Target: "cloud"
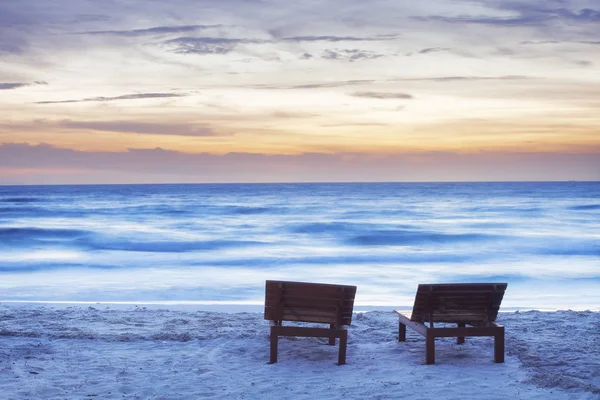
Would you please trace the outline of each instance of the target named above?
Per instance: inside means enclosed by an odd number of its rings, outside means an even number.
[[[39,101],[34,104],[56,104],[67,103],[90,102],[105,102],[109,101],[130,100],[142,99],[157,98],[174,98],[187,96],[187,94],[165,93],[142,93],[138,94],[134,94],[111,97],[98,97],[79,99],[71,100],[49,101]]]
[[[536,41],[530,40],[527,40],[519,42],[520,45],[538,45],[551,44],[574,43],[578,44],[595,45],[600,45],[600,41],[584,41],[562,40],[546,40]]]
[[[27,83],[0,83],[0,90],[9,90],[18,88],[30,85]]]
[[[404,81],[413,82],[425,81],[438,82],[467,81],[497,80],[501,81],[520,80],[526,80],[541,79],[536,77],[517,75],[506,75],[502,76],[447,76],[431,77],[409,78],[393,78],[378,80],[372,79],[352,80],[336,81],[313,83],[309,83],[297,85],[254,85],[248,86],[254,89],[269,89],[273,90],[294,89],[308,89],[331,88],[363,85],[367,85],[379,82],[400,82]]]
[[[198,38],[194,37],[181,37],[165,41],[164,44],[173,47],[173,52],[180,54],[225,54],[231,52],[238,44],[249,44],[264,43],[267,41],[255,39],[222,38],[202,37]]]
[[[380,126],[378,127],[386,126],[390,126],[390,125],[386,123],[372,122],[357,122],[355,123],[345,123],[323,124],[319,126],[326,127],[346,127],[351,126],[349,127],[364,126]]]
[[[168,40],[164,42],[165,45],[174,47],[173,52],[181,54],[226,54],[232,51],[240,44],[272,44],[280,42],[294,42],[298,43],[307,42],[349,42],[372,41],[390,40],[394,37],[390,35],[385,36],[365,37],[343,36],[296,36],[277,38],[273,40],[257,39],[227,38],[205,37],[182,37]],[[354,61],[360,58],[376,58],[372,52],[357,50],[327,50],[322,58],[346,58]],[[301,57],[305,59],[313,57],[309,54],[305,52]]]
[[[389,81],[429,81],[438,82],[461,81],[470,81],[493,80],[519,80],[540,79],[535,77],[519,75],[506,75],[502,76],[444,76],[434,77],[412,78],[397,78],[387,80]]]
[[[383,99],[412,99],[413,97],[412,95],[404,93],[382,92],[371,92],[368,91],[364,92],[358,92],[350,93],[350,96],[366,98]]]
[[[349,36],[295,36],[291,37],[284,37],[278,40],[284,41],[303,42],[308,42],[323,41],[332,42],[355,41],[372,41],[391,40],[394,36],[359,37]]]
[[[141,134],[162,135],[185,136],[197,137],[212,136],[217,135],[212,129],[204,125],[184,124],[175,124],[153,123],[126,121],[112,121],[108,122],[102,121],[78,121],[64,120],[58,122],[56,125],[63,128],[71,129],[90,130]]]
[[[280,111],[276,111],[271,114],[271,115],[276,118],[285,119],[311,118],[320,116],[319,114],[304,112],[290,112]]]
[[[338,60],[352,62],[362,60],[366,60],[379,58],[384,56],[383,54],[379,54],[371,51],[356,49],[328,49],[323,52],[322,57],[323,59]]]
[[[598,10],[587,8],[581,9],[578,11],[574,11],[564,8],[553,10],[548,12],[555,13],[555,15],[563,18],[569,20],[580,22],[600,22],[600,10]]]
[[[314,83],[298,85],[279,87],[269,87],[267,88],[286,89],[306,89],[329,88],[350,86],[367,84],[377,82],[374,80],[348,80],[346,81],[338,81],[318,83]]]
[[[198,30],[221,27],[224,25],[184,25],[180,26],[160,26],[144,29],[122,30],[114,30],[92,31],[81,32],[75,33],[81,35],[113,35],[118,36],[133,37],[151,35],[176,34],[193,32]]]
[[[555,40],[542,40],[538,41],[526,40],[527,41],[522,41],[518,44],[523,45],[530,45],[549,44],[556,44],[561,43],[561,41]]]
[[[479,17],[465,16],[457,17],[435,16],[428,16],[424,17],[418,16],[413,18],[420,21],[429,22],[461,23],[495,25],[512,27],[510,26],[538,25],[551,19],[551,16],[543,15],[535,15],[531,16],[508,17]]]
[[[517,14],[513,16],[479,15],[441,16],[442,15],[419,16],[412,17],[413,19],[426,22],[435,21],[448,23],[477,24],[513,27],[516,26],[541,26],[553,23],[593,23],[600,22],[600,10],[586,8],[575,10],[562,7],[558,8],[553,7],[554,4],[566,4],[562,1],[527,2],[509,1],[498,1],[496,2],[485,2],[481,4],[483,5],[506,13]]]
[[[15,123],[0,123],[0,132],[22,131],[33,132],[52,132],[65,130],[93,131],[123,133],[128,134],[164,135],[173,136],[198,137],[216,136],[217,134],[211,127],[206,124],[200,123],[186,123],[144,122],[123,120],[99,121],[79,121],[66,119],[57,121],[53,120],[39,119],[34,121]]]
[[[30,86],[34,84],[37,85],[48,85],[48,82],[44,81],[35,81],[32,83],[25,83],[21,82],[15,83],[4,83],[0,82],[0,90],[8,90],[15,89],[23,87]]]
[[[242,153],[231,153],[220,155],[203,153],[195,154],[166,150],[161,148],[147,149],[130,149],[124,152],[88,152],[56,147],[46,144],[33,146],[26,143],[5,143],[0,145],[0,167],[10,170],[25,169],[36,171],[61,170],[82,171],[78,177],[46,174],[26,176],[20,175],[9,182],[23,183],[25,178],[30,183],[67,183],[125,183],[133,180],[147,182],[279,182],[302,181],[427,181],[496,180],[600,180],[600,153],[579,154],[557,153],[501,152],[481,152],[464,154],[449,152],[422,152],[381,155],[362,153],[306,153],[294,155],[273,155]],[[9,173],[0,177],[0,182],[5,183],[11,179]]]
[[[450,50],[449,48],[433,47],[431,48],[425,48],[417,52],[420,54],[426,54],[436,52],[446,51]]]

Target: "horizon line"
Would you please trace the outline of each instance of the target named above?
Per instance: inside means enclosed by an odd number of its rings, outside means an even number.
[[[600,180],[578,180],[495,180],[483,181],[479,180],[471,181],[463,181],[459,180],[455,181],[447,180],[449,181],[299,181],[271,182],[267,181],[263,182],[168,182],[146,183],[39,183],[22,183],[4,184],[0,183],[0,187],[27,186],[129,186],[178,185],[277,185],[304,184],[308,185],[313,184],[429,184],[433,183],[438,184],[484,183],[600,183]]]

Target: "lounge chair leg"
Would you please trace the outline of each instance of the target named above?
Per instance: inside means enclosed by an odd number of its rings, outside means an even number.
[[[270,338],[270,359],[269,363],[272,364],[277,363],[278,349],[278,336],[271,331]]]
[[[329,339],[329,343],[327,344],[331,345],[335,345],[335,338],[334,336],[330,336]],[[334,324],[330,324],[330,329],[334,330],[335,326]]]
[[[457,344],[464,344],[465,342],[465,337],[457,337]],[[464,323],[458,323],[458,327],[461,328],[463,328],[467,325]]]
[[[398,341],[406,341],[406,325],[401,322],[399,322],[399,328]]]
[[[340,335],[339,352],[338,361],[338,365],[344,365],[346,362],[347,339],[347,331],[343,330]]]
[[[504,363],[504,351],[505,343],[504,326],[498,328],[498,333],[495,334],[494,339],[494,359],[496,363]]]
[[[435,336],[429,331],[427,331],[426,336],[426,363],[427,365],[434,364],[435,362]]]

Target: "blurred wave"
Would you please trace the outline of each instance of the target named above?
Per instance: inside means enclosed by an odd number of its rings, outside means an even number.
[[[166,299],[177,291],[189,300],[223,300],[218,290],[205,290],[210,285],[219,284],[238,289],[245,299],[260,299],[262,286],[256,283],[266,278],[360,283],[370,298],[412,291],[415,284],[422,281],[499,279],[517,283],[524,279],[548,279],[560,286],[561,279],[596,279],[600,274],[600,182],[386,183],[167,185],[0,186],[0,280],[3,284],[0,299],[90,299],[109,296],[135,298],[137,293],[163,293]],[[204,290],[180,289],[196,285],[196,280],[201,280]]]

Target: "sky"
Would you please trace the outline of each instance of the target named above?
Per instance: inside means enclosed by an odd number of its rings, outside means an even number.
[[[0,184],[390,181],[600,180],[600,3],[596,0],[486,0],[460,1],[342,0],[320,1],[249,0],[0,0]]]

